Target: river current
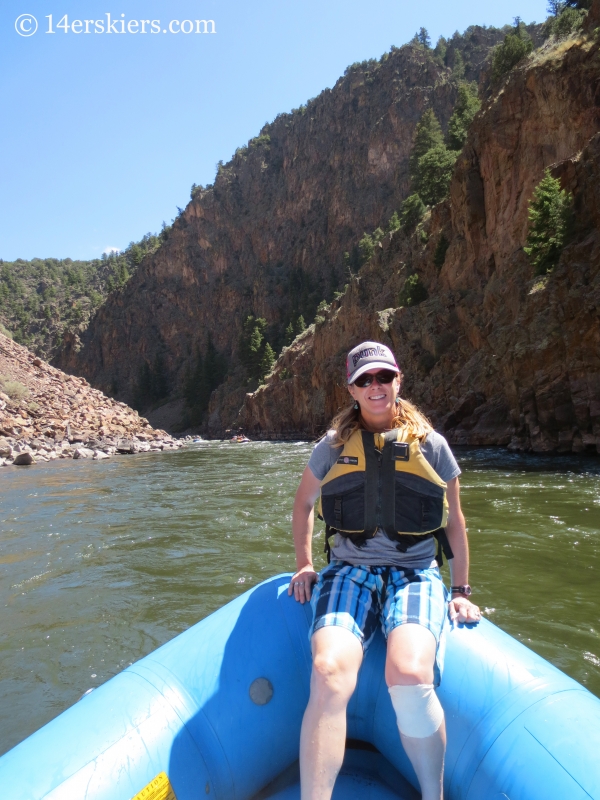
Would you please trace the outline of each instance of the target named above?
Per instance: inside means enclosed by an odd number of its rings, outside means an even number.
[[[4,612],[0,636],[0,754],[7,750],[97,686],[239,594],[273,574],[294,570],[294,557],[290,531],[292,497],[312,447],[309,443],[252,443],[206,442],[178,451],[113,458],[108,462],[64,461],[0,471],[0,602]],[[456,452],[461,468],[462,501],[469,529],[473,598],[494,622],[600,696],[600,460],[571,457],[554,458],[514,455],[496,449]],[[317,523],[314,548],[318,566],[324,565],[322,523]]]

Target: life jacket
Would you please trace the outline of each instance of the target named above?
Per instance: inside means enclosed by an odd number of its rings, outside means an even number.
[[[381,528],[402,553],[418,541],[435,536],[438,541],[437,562],[442,565],[442,550],[448,559],[453,557],[444,530],[448,516],[446,485],[421,453],[418,439],[401,427],[383,434],[376,434],[363,430],[355,431],[341,450],[338,458],[321,483],[319,516],[326,522],[325,551],[329,554],[329,537],[336,533],[350,538],[359,548]]]

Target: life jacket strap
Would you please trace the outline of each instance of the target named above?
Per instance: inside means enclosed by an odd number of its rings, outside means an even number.
[[[363,547],[368,539],[373,538],[373,536],[369,536],[363,533],[361,534],[350,534],[336,529],[326,524],[325,533],[325,539],[324,550],[323,552],[327,554],[327,563],[330,563],[331,555],[331,547],[329,542],[329,538],[337,533],[346,538],[349,538],[356,547]]]
[[[331,547],[329,542],[329,538],[336,533],[336,530],[327,524],[326,523],[325,532],[324,553],[326,553],[327,559],[327,563],[329,564],[331,560]]]
[[[446,532],[444,528],[440,528],[432,533],[438,541],[438,548],[436,556],[436,560],[440,568],[444,564],[443,556],[446,556],[447,560],[451,560],[454,556]]]
[[[334,497],[334,515],[336,523],[339,523],[339,527],[342,527],[342,497]]]
[[[365,461],[364,508],[364,534],[374,535],[379,525],[380,510],[378,506],[380,493],[381,453],[375,446],[374,433],[363,430],[361,431]]]

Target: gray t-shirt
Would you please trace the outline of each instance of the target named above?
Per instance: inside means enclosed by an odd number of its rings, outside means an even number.
[[[418,569],[430,567],[435,558],[436,546],[436,539],[427,539],[412,546],[404,553],[399,551],[382,529],[378,529],[374,537],[367,540],[363,546],[359,547],[352,542],[350,538],[337,534],[330,540],[332,560],[342,560],[354,565],[377,566],[394,566]],[[447,482],[460,475],[461,471],[444,437],[433,431],[420,446],[422,454],[443,481]],[[334,433],[330,430],[326,436],[317,443],[308,462],[308,467],[316,478],[322,481],[339,457],[342,448],[333,446]]]

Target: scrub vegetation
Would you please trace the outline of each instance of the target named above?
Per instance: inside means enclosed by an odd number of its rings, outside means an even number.
[[[4,375],[0,374],[0,392],[6,395],[13,400],[22,400],[28,393],[28,388],[19,382],[12,380]]]
[[[505,38],[502,44],[496,47],[492,60],[492,68],[491,77],[494,84],[498,83],[524,58],[532,52],[533,48],[533,43],[524,26],[518,16],[515,20],[515,27]]]
[[[135,272],[145,256],[155,252],[168,235],[170,229],[165,225],[160,235],[147,234],[138,242],[132,242],[124,251],[104,254],[102,258],[86,261],[68,259],[36,258],[28,261],[21,259],[11,262],[0,260],[0,323],[16,342],[24,345],[46,359],[50,359],[62,343],[65,332],[85,326],[91,317],[102,304],[110,292],[120,290]]]
[[[427,290],[417,274],[413,273],[407,277],[398,298],[398,306],[410,307],[418,304],[427,299],[428,295]]]

